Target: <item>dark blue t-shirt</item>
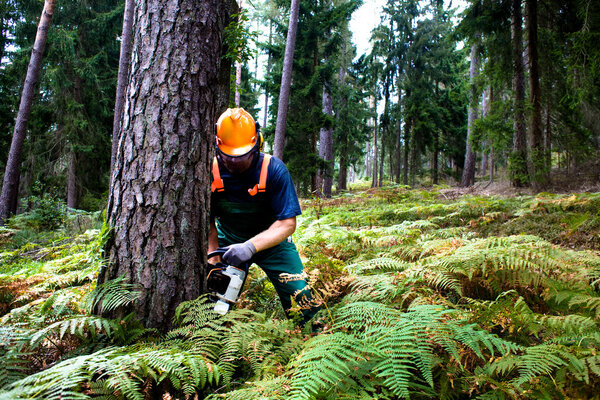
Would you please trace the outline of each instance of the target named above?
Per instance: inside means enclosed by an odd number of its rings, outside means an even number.
[[[284,163],[276,157],[272,157],[269,163],[265,193],[259,193],[254,196],[249,195],[248,189],[253,188],[259,181],[264,154],[262,153],[253,162],[248,170],[240,174],[231,174],[224,166],[220,165],[220,173],[224,186],[224,192],[213,192],[211,200],[212,210],[211,215],[218,220],[219,233],[231,236],[231,242],[246,240],[267,229],[273,222],[301,215],[301,211],[296,192],[290,175]]]

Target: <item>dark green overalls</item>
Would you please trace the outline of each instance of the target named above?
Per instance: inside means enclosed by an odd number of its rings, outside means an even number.
[[[247,193],[247,189],[255,185],[262,165],[263,154],[251,166],[249,171],[238,176],[229,175],[224,167],[219,168],[224,184],[224,191],[212,193],[212,215],[216,217],[219,245],[221,247],[243,242],[268,229],[276,220],[271,205],[269,189],[273,189],[267,183],[266,193],[259,193],[253,196]],[[256,263],[266,274],[276,289],[284,310],[289,318],[289,311],[292,306],[292,298],[299,307],[303,318],[302,323],[307,322],[320,308],[320,303],[313,298],[301,260],[295,245],[289,237],[279,244],[271,248],[259,252],[254,255],[250,262]],[[271,165],[268,172],[271,174]]]

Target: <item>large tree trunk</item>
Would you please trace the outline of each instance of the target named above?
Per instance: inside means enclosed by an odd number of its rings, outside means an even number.
[[[317,195],[330,198],[332,193],[333,175],[333,130],[328,122],[327,126],[320,128],[319,149],[319,157],[325,161],[327,165],[326,168],[320,168],[318,172],[317,181]],[[333,115],[333,102],[331,94],[327,84],[324,84],[322,98],[322,109],[323,113],[331,118]]]
[[[110,171],[110,175],[112,175],[117,148],[118,148],[119,136],[123,114],[127,84],[130,70],[133,29],[133,23],[135,0],[125,0],[122,34],[122,39],[120,49],[120,55],[117,82],[113,125],[111,158]]]
[[[1,195],[0,196],[0,225],[3,225],[7,218],[16,212],[16,208],[20,175],[20,171],[19,167],[23,144],[26,136],[26,129],[28,120],[31,110],[34,94],[34,89],[38,79],[42,58],[50,24],[53,16],[55,5],[55,0],[46,0],[42,12],[35,39],[24,85],[18,113],[15,124],[12,140],[5,171]]]
[[[475,80],[479,73],[479,66],[480,60],[478,40],[480,35],[476,35],[476,43],[471,47],[470,62],[470,79],[471,93],[468,111],[468,117],[467,134],[465,160],[460,187],[468,187],[474,185],[476,164],[476,155],[472,148],[474,124],[476,119],[478,118],[478,96],[476,95]]]
[[[122,139],[117,150],[108,205],[108,223],[115,233],[107,245],[109,264],[99,275],[99,284],[124,275],[127,281],[141,285],[143,295],[131,308],[146,325],[164,331],[170,328],[175,309],[183,301],[196,298],[203,290],[209,220],[210,194],[210,166],[214,152],[214,126],[223,98],[220,66],[222,59],[222,33],[237,5],[219,0],[173,0],[166,3],[159,0],[149,0],[136,4],[134,41],[132,55],[132,69],[122,127]],[[118,315],[130,310],[119,310]]]
[[[300,0],[291,0],[290,18],[288,28],[281,83],[276,124],[273,155],[279,159],[283,159],[283,154],[285,142],[285,136],[289,98],[292,75],[293,59],[299,11]]]
[[[530,102],[531,111],[529,127],[530,165],[530,175],[534,190],[540,190],[546,183],[548,178],[546,166],[546,161],[543,135],[542,130],[541,105],[539,74],[538,35],[537,0],[527,0],[527,20],[528,40],[529,66]]]
[[[527,145],[526,141],[525,106],[524,74],[523,57],[522,30],[522,21],[521,0],[512,0],[512,34],[513,78],[514,112],[513,135],[513,153],[510,158],[511,181],[513,186],[518,187],[526,186],[528,178],[527,171]]]

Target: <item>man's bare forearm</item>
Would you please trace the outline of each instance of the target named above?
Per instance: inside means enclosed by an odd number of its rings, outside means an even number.
[[[293,234],[296,228],[296,217],[275,221],[269,228],[250,239],[250,240],[258,252],[276,246],[292,234]]]

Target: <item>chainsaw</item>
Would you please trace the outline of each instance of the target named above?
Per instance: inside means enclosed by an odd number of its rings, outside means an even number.
[[[214,311],[219,314],[224,315],[229,311],[231,306],[237,302],[248,273],[250,262],[246,262],[239,266],[230,265],[223,262],[218,262],[215,264],[208,264],[213,267],[209,272],[207,278],[207,287],[210,294],[210,299],[215,302]],[[227,250],[220,248],[208,254],[207,259],[217,256],[222,256]]]

